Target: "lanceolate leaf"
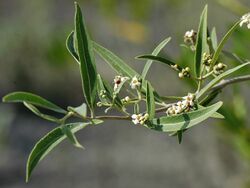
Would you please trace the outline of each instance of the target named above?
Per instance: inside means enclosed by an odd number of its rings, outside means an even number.
[[[121,59],[113,53],[107,49],[103,47],[95,42],[93,42],[93,46],[95,50],[110,66],[112,68],[119,74],[123,75],[121,76],[126,76],[130,78],[134,77],[135,76],[139,76],[139,74],[128,65]]]
[[[66,41],[66,46],[71,55],[73,56],[76,61],[76,62],[80,64],[79,59],[79,55],[78,57],[77,50],[75,48],[75,42],[74,31],[72,31],[69,35]]]
[[[57,112],[65,114],[66,112],[65,110],[47,100],[37,95],[31,93],[25,92],[13,92],[3,97],[3,102],[26,102],[34,105],[37,106],[47,109]]]
[[[26,107],[35,114],[40,117],[46,120],[51,121],[57,123],[59,123],[60,120],[52,116],[41,113],[36,107],[29,103],[25,102],[23,102]]]
[[[239,25],[239,21],[233,25],[223,38],[219,44],[216,50],[214,55],[213,56],[211,64],[211,67],[213,67],[217,61],[225,44],[235,30],[238,26]]]
[[[171,132],[178,131],[182,130],[187,129],[202,122],[210,117],[222,106],[222,102],[218,102],[218,103],[212,105],[208,107],[194,111],[178,115],[172,116],[166,116],[154,119],[151,121],[151,125],[149,125],[149,128],[160,131],[165,132]]]
[[[180,70],[181,72],[182,68],[170,60],[167,59],[159,56],[149,55],[140,55],[142,56],[138,56],[135,58],[142,59],[148,59],[153,61],[157,61],[161,63],[165,64],[171,67],[172,69],[174,65],[177,65],[177,67],[176,67],[179,72]]]
[[[76,3],[75,24],[75,29],[76,45],[78,50],[78,54],[80,63],[81,77],[82,78],[83,90],[86,101],[92,112],[94,107],[95,102],[96,92],[97,76],[92,46],[92,42],[90,40],[84,24],[84,21],[82,15],[81,10],[78,4]]]
[[[211,43],[214,51],[216,51],[216,50],[218,46],[218,42],[217,35],[215,27],[214,26],[211,32]]]
[[[153,89],[150,83],[148,81],[147,84],[147,89],[146,96],[147,108],[147,112],[149,115],[149,120],[152,120],[154,118],[155,114],[155,105],[154,94]]]
[[[237,64],[242,64],[247,61],[245,60],[240,58],[237,54],[233,53],[223,50],[222,51],[222,52],[224,55],[232,60],[237,62]]]
[[[224,116],[221,114],[217,112],[216,112],[209,117],[219,119],[224,119]],[[202,109],[206,108],[206,107],[199,105],[198,104],[198,109]]]
[[[62,130],[61,127],[58,127],[54,129],[46,135],[40,140],[37,143],[34,147],[30,154],[27,162],[26,171],[26,182],[28,182],[30,178],[32,172],[38,163],[53,149],[66,138],[66,136]],[[72,133],[75,133],[80,130],[84,128],[88,125],[92,123],[89,122],[87,123],[75,123],[64,125],[69,129],[70,129]],[[99,124],[103,122],[100,120],[93,120],[94,124]]]
[[[202,65],[203,55],[206,51],[207,53],[207,47],[208,49],[207,42],[207,5],[206,5],[202,13],[200,18],[200,22],[198,31],[197,36],[196,48],[195,55],[195,67],[194,65],[196,77],[199,77],[201,72],[201,67]]]
[[[160,43],[154,50],[152,53],[152,55],[157,56],[160,51],[167,45],[165,44],[168,44],[171,39],[171,37],[169,37],[167,38]],[[142,79],[145,79],[146,76],[148,71],[151,66],[153,62],[153,60],[148,60],[145,65],[141,75]]]
[[[203,88],[200,91],[196,96],[197,100],[198,99],[205,93],[209,90],[220,81],[227,76],[244,67],[245,66],[250,64],[250,62],[243,64],[228,70],[225,72],[216,77],[211,81]]]

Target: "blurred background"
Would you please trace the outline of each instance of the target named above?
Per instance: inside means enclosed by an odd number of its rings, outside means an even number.
[[[192,129],[185,134],[183,143],[179,145],[176,138],[170,137],[163,133],[152,131],[123,122],[107,121],[104,125],[93,128],[87,128],[77,134],[81,143],[87,148],[83,151],[75,148],[67,141],[61,144],[47,157],[43,160],[35,170],[29,184],[25,184],[25,166],[28,155],[35,143],[46,133],[56,125],[39,119],[29,112],[21,105],[0,104],[0,188],[31,188],[54,187],[69,188],[88,187],[99,188],[154,187],[221,188],[250,187],[250,121],[249,82],[226,89],[220,96],[226,102],[221,112],[226,116],[226,120],[210,120]],[[18,90],[36,93],[50,100],[63,107],[80,105],[83,101],[81,85],[78,67],[65,48],[65,41],[67,36],[73,28],[74,6],[73,1],[67,0],[21,0],[4,1],[0,0],[0,98],[10,92]],[[179,46],[183,41],[183,34],[188,30],[198,28],[199,16],[205,4],[209,4],[209,28],[216,26],[219,40],[230,26],[244,14],[249,11],[250,4],[249,0],[149,0],[78,0],[83,10],[86,22],[93,39],[117,54],[138,71],[142,70],[144,63],[133,58],[138,55],[151,52],[157,44],[165,38],[171,36],[172,40],[164,50],[162,54],[187,65],[193,62],[192,56],[189,51]],[[154,87],[163,95],[177,95],[182,96],[193,89],[187,82],[180,82],[175,73],[160,64],[154,64],[148,75]],[[244,28],[237,30],[226,47],[245,58],[250,58],[249,50],[250,31]],[[104,62],[97,58],[98,71],[110,82],[115,74]],[[229,59],[222,59],[229,66],[237,64]],[[241,72],[249,75],[249,70],[245,69]]]

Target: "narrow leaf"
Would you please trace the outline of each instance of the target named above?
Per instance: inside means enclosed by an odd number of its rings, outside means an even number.
[[[80,7],[76,2],[75,5],[76,10],[75,17],[75,29],[76,45],[78,50],[78,54],[80,63],[81,79],[82,77],[83,92],[87,103],[92,112],[94,107],[95,102],[96,92],[97,76],[92,46],[92,42],[90,40],[86,29],[84,23]]]
[[[149,125],[149,128],[160,131],[165,132],[170,132],[179,131],[185,129],[187,129],[202,122],[207,119],[213,114],[222,106],[222,102],[219,102],[203,109],[200,109],[186,113],[178,115],[172,116],[165,116],[158,118],[154,119],[151,121],[151,125]]]
[[[37,95],[31,93],[25,92],[13,92],[3,97],[3,102],[27,102],[36,106],[38,106],[47,109],[57,112],[65,114],[66,113],[68,113],[65,110],[58,106],[43,98]]]
[[[168,44],[171,39],[171,37],[169,37],[164,40],[153,50],[152,55],[157,56],[162,49],[167,45],[165,44]],[[145,79],[148,71],[151,66],[153,62],[153,60],[148,60],[145,65],[141,75],[142,79]]]
[[[74,31],[72,31],[69,35],[66,41],[66,46],[68,50],[73,57],[76,61],[76,62],[80,64],[79,59],[79,55],[78,57],[77,50],[75,48],[75,42]]]
[[[31,104],[27,102],[23,102],[24,105],[31,111],[36,115],[46,120],[58,123],[59,121],[60,120],[52,116],[41,113],[36,107]]]
[[[105,62],[109,64],[111,68],[113,68],[117,73],[127,77],[131,78],[135,76],[139,76],[139,74],[128,65],[121,59],[113,53],[107,49],[103,47],[95,42],[93,42],[93,46],[95,50],[105,61]]]
[[[235,30],[238,26],[240,21],[239,21],[235,23],[226,34],[222,39],[217,48],[214,55],[213,56],[211,64],[211,67],[213,67],[216,63],[223,48],[225,44]]]
[[[221,114],[217,112],[216,112],[209,117],[219,119],[224,119],[225,117]],[[198,106],[199,109],[203,109],[206,108],[206,107],[199,105]]]
[[[222,49],[222,53],[227,57],[234,61],[235,61],[240,64],[244,64],[242,63],[247,62],[245,60],[240,58],[237,54],[233,53],[223,50]]]
[[[154,118],[155,114],[155,105],[154,94],[153,89],[150,83],[148,81],[147,84],[147,89],[146,96],[147,108],[147,112],[149,115],[149,120],[152,120]]]
[[[221,74],[216,77],[211,81],[203,88],[200,91],[196,96],[197,100],[198,99],[209,90],[220,81],[227,76],[244,67],[245,67],[245,66],[250,64],[250,62],[246,63],[245,63],[237,66],[233,68],[228,70]]]
[[[60,126],[51,131],[36,143],[36,144],[32,150],[27,161],[26,172],[26,182],[28,182],[30,178],[32,172],[39,162],[47,155],[60,143],[66,138],[66,136],[63,132]],[[75,123],[64,125],[66,126],[74,133],[84,128],[91,123],[89,122],[87,123]],[[99,120],[93,120],[94,124],[99,124],[103,122]]]
[[[211,43],[214,51],[216,51],[216,50],[218,46],[218,41],[217,36],[216,29],[214,26],[211,32]]]
[[[150,60],[159,62],[167,65],[171,67],[172,69],[174,65],[177,65],[177,67],[176,67],[179,72],[180,70],[181,72],[182,68],[172,61],[165,58],[159,56],[149,55],[139,55],[141,56],[137,56],[136,58],[141,59],[148,59]]]
[[[203,57],[203,55],[206,51],[207,53],[207,47],[208,49],[207,42],[207,5],[206,5],[201,15],[200,20],[199,27],[197,35],[196,49],[195,52],[195,67],[194,65],[196,77],[199,77],[201,73],[201,69]]]

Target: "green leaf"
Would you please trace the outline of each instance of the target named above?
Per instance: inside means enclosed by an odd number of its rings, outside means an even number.
[[[80,144],[75,135],[67,125],[62,125],[62,126],[61,128],[63,132],[74,146],[78,148],[84,149],[84,147]]]
[[[87,115],[87,106],[84,102],[81,106],[77,107],[73,107],[69,106],[68,109],[68,110],[73,112],[81,116],[82,117],[86,117]]]
[[[197,100],[198,99],[209,90],[220,81],[227,76],[244,67],[245,67],[245,66],[250,64],[250,62],[249,62],[247,63],[246,63],[239,65],[238,66],[228,70],[221,74],[216,77],[211,81],[203,88],[200,91],[196,96]]]
[[[57,127],[51,131],[36,143],[30,154],[27,162],[26,171],[26,182],[28,182],[30,178],[32,172],[39,162],[47,155],[60,143],[66,138],[66,136],[62,130],[61,127]],[[70,129],[72,133],[75,133],[80,130],[84,128],[88,125],[92,123],[89,122],[87,123],[75,123],[64,125],[67,126],[69,130]],[[99,120],[93,120],[94,124],[99,124],[103,122]]]
[[[195,67],[195,73],[196,77],[200,77],[201,72],[201,68],[203,59],[203,55],[206,51],[207,52],[208,47],[207,44],[207,5],[206,5],[201,15],[200,20],[199,27],[197,35],[196,49],[195,52],[195,64],[194,69]]]
[[[176,65],[176,63],[172,62],[172,61],[165,58],[159,56],[149,55],[139,55],[141,56],[137,56],[136,58],[141,59],[147,59],[159,62],[165,64],[169,66],[172,68],[173,68],[172,66]],[[183,70],[182,69],[181,67],[177,65],[178,72],[179,71]]]
[[[66,114],[67,113],[65,110],[58,106],[43,98],[37,95],[31,93],[25,92],[13,92],[3,97],[3,102],[26,102],[30,104],[54,111],[60,113]]]
[[[76,62],[80,64],[79,59],[79,55],[78,57],[77,50],[75,48],[75,42],[74,31],[72,31],[69,35],[66,41],[66,46],[71,55],[73,56],[76,61]]]
[[[200,102],[201,105],[206,106],[212,102],[219,94],[221,91],[222,90],[215,90],[211,92],[207,95],[207,96],[203,98]]]
[[[27,102],[23,102],[24,105],[31,111],[36,115],[46,120],[51,121],[57,123],[61,122],[60,121],[60,120],[52,116],[41,113],[36,107],[31,104]]]
[[[117,73],[123,75],[121,76],[126,76],[130,78],[132,78],[135,76],[139,76],[139,74],[128,65],[121,59],[113,53],[107,49],[103,47],[95,42],[93,42],[93,46],[95,50],[105,61],[105,62],[109,64],[111,68],[113,68]]]
[[[87,103],[92,113],[93,113],[93,109],[95,104],[96,92],[97,76],[92,46],[92,43],[89,37],[86,29],[84,23],[80,7],[77,3],[75,3],[75,7],[76,11],[75,16],[75,30],[76,44],[78,51],[78,53],[80,64],[81,75],[83,88],[83,92]]]
[[[169,37],[164,40],[153,50],[152,55],[157,56],[162,49],[167,45],[165,44],[168,44],[171,39],[171,37]],[[152,60],[148,60],[145,65],[141,75],[142,79],[145,79],[148,71],[151,66],[153,62]]]
[[[209,117],[219,119],[224,119],[225,117],[221,114],[217,112],[216,112]],[[206,107],[199,105],[198,104],[198,109],[202,109],[206,108]]]
[[[155,105],[154,94],[153,89],[150,83],[148,81],[147,83],[146,98],[147,108],[147,112],[149,115],[149,120],[152,120],[154,118],[155,114]]]
[[[226,34],[221,41],[218,46],[216,50],[214,55],[213,56],[211,63],[211,67],[213,67],[216,63],[218,59],[225,44],[235,30],[238,26],[240,21],[239,21],[235,23]]]
[[[171,132],[178,131],[182,130],[187,129],[197,124],[202,122],[207,119],[213,114],[222,106],[222,102],[219,102],[203,109],[200,109],[186,113],[173,116],[165,116],[158,118],[152,120],[150,126],[149,124],[149,128],[160,131],[165,132]]]
[[[211,32],[211,42],[213,50],[216,51],[216,50],[218,46],[218,41],[217,36],[216,29],[214,26]]]
[[[247,62],[245,60],[240,58],[237,54],[233,53],[223,50],[222,49],[222,53],[227,57],[234,61],[235,61],[240,64],[244,64],[242,63]]]

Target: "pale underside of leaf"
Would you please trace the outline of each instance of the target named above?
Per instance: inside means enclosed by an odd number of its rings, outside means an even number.
[[[187,129],[197,124],[202,122],[210,117],[222,106],[222,102],[219,102],[203,109],[201,109],[182,114],[173,116],[167,116],[158,118],[151,121],[151,125],[149,125],[149,128],[160,131],[165,132],[173,132],[182,130]]]

